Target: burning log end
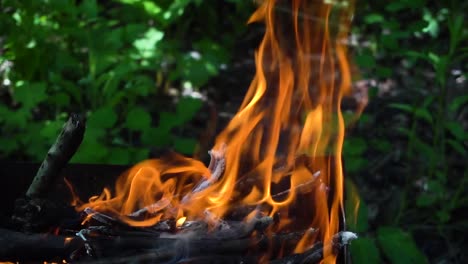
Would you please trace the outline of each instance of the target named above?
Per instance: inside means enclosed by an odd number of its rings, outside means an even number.
[[[338,255],[341,249],[345,246],[349,244],[353,240],[359,238],[355,233],[347,231],[343,231],[334,235],[328,243],[324,244],[321,242],[316,243],[309,249],[302,253],[293,255],[271,262],[271,264],[306,264],[317,263],[321,262],[324,258],[324,252],[325,252],[331,249],[332,255]]]
[[[83,139],[85,128],[85,119],[83,116],[76,114],[71,114],[71,115],[67,122],[65,123],[61,132],[54,143],[49,150],[26,193],[27,197],[46,197],[47,191],[57,178],[61,170],[71,158],[77,150]]]
[[[333,236],[332,241],[334,253],[337,254],[344,246],[349,245],[351,241],[358,238],[357,234],[347,231],[342,231]]]

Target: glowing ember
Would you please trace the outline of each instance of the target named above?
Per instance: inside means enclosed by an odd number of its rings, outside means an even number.
[[[343,181],[341,155],[344,136],[344,124],[340,106],[342,96],[350,91],[351,80],[345,45],[352,16],[353,1],[280,1],[269,0],[263,1],[248,22],[264,22],[267,30],[256,54],[256,74],[240,109],[225,129],[217,138],[211,156],[212,161],[208,168],[198,161],[180,156],[167,157],[160,160],[148,160],[136,165],[117,181],[114,193],[107,189],[98,197],[91,198],[89,202],[80,206],[79,211],[88,207],[95,211],[113,213],[132,226],[151,226],[164,219],[177,219],[177,227],[182,226],[185,221],[202,220],[212,226],[219,224],[223,219],[239,215],[246,221],[257,215],[271,216],[279,219],[279,223],[273,227],[273,232],[284,232],[314,228],[319,231],[306,233],[296,247],[295,253],[303,252],[317,241],[329,242],[339,230],[339,218],[342,208]],[[331,252],[324,252],[325,262],[334,262],[335,258]],[[238,213],[246,209],[244,214]]]

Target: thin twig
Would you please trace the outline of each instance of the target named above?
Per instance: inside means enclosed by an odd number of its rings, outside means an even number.
[[[210,157],[210,163],[208,167],[210,173],[209,177],[203,177],[201,181],[196,185],[191,192],[185,195],[182,199],[182,204],[188,203],[194,194],[201,192],[219,180],[224,172],[226,163],[225,159],[226,145],[223,143],[220,150],[213,150],[209,151]]]

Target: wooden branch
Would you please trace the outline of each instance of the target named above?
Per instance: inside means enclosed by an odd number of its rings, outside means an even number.
[[[71,253],[81,247],[83,243],[81,239],[74,237],[57,236],[49,234],[27,234],[13,231],[6,229],[0,229],[0,261],[8,261],[12,262],[19,261],[53,261],[60,262],[64,259],[68,259]]]
[[[269,236],[263,235],[252,235],[247,238],[231,239],[227,237],[205,235],[200,237],[189,234],[181,234],[177,236],[167,237],[162,233],[156,234],[145,233],[138,230],[132,231],[117,232],[112,229],[104,231],[98,228],[78,232],[76,237],[47,234],[26,234],[8,230],[0,229],[0,261],[53,261],[58,262],[62,260],[89,261],[98,261],[95,263],[128,263],[124,261],[114,262],[119,259],[150,261],[158,263],[171,260],[176,262],[189,263],[204,263],[203,260],[214,259],[218,256],[224,256],[236,259],[243,259],[250,263],[256,263],[257,256],[261,256],[266,253],[293,248],[307,231],[301,232],[293,232]],[[263,223],[267,218],[257,220]]]
[[[76,114],[72,114],[68,120],[64,125],[62,130],[55,142],[49,150],[44,160],[36,174],[26,194],[27,196],[33,198],[47,196],[47,191],[57,179],[61,170],[75,153],[82,141],[85,130],[85,118]]]

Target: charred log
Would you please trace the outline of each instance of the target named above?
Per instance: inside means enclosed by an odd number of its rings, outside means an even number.
[[[61,171],[77,150],[82,141],[85,130],[85,119],[81,116],[76,114],[72,114],[64,125],[62,130],[55,142],[51,147],[36,174],[24,197],[18,198],[15,202],[15,207],[11,219],[12,224],[16,229],[30,232],[39,231],[45,231],[49,228],[57,225],[57,221],[68,218],[68,214],[73,214],[74,210],[64,201],[59,202],[50,200],[47,197],[58,179]]]
[[[83,116],[75,114],[71,114],[71,115],[67,122],[65,123],[61,132],[54,143],[49,150],[34,179],[26,193],[27,197],[45,197],[47,194],[47,190],[49,190],[58,177],[60,172],[72,157],[77,150],[83,139],[85,130],[85,120]]]
[[[13,231],[6,229],[0,229],[0,261],[42,261],[55,261],[60,262],[64,259],[68,259],[72,252],[80,248],[83,244],[81,239],[74,237],[59,236],[48,234],[27,234]]]

